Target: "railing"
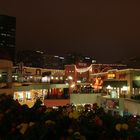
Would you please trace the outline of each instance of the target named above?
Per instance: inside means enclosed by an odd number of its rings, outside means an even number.
[[[67,94],[63,95],[65,94],[61,95],[56,95],[58,94],[54,95],[48,95],[44,97],[44,101],[46,99],[70,99],[70,96]]]

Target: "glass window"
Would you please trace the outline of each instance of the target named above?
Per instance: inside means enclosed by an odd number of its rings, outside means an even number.
[[[18,100],[21,101],[23,100],[23,92],[19,92],[18,95]]]
[[[26,99],[31,99],[31,93],[28,91],[26,91]]]

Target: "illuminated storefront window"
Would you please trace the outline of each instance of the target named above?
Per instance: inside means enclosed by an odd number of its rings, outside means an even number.
[[[31,99],[31,93],[28,91],[26,91],[26,97],[27,101],[29,99]]]
[[[50,77],[44,76],[46,77],[42,77],[42,82],[50,82]]]
[[[23,100],[23,92],[19,92],[18,95],[18,100],[21,101]]]

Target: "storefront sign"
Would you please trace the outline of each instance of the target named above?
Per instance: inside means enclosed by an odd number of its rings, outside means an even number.
[[[114,79],[116,75],[113,73],[111,73],[107,75],[108,79]]]

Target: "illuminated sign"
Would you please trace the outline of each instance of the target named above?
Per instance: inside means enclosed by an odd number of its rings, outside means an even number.
[[[113,73],[111,73],[107,75],[107,78],[110,79],[114,79],[115,78],[115,74]]]

